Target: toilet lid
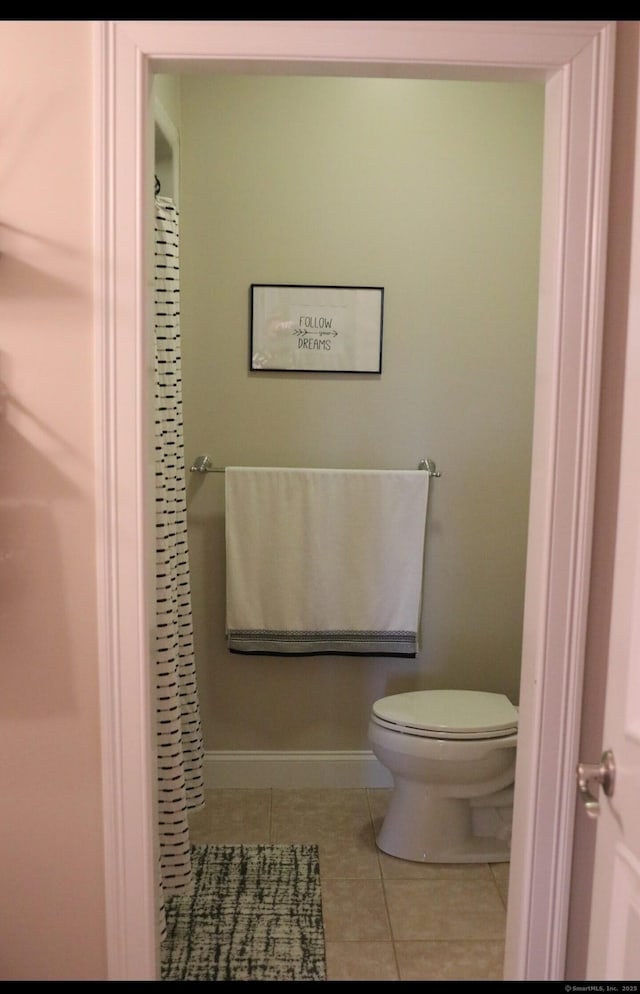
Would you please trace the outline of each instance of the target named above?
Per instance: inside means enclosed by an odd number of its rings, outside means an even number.
[[[402,693],[380,699],[373,704],[373,715],[383,723],[392,726],[401,726],[409,732],[437,737],[455,737],[474,738],[501,737],[513,734],[517,731],[518,710],[505,695],[484,692],[452,690],[434,690]]]

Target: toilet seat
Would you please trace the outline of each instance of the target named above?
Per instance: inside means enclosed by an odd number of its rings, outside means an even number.
[[[425,738],[456,739],[491,739],[508,737],[517,733],[518,721],[518,710],[505,695],[475,691],[449,690],[434,690],[402,693],[380,699],[373,704],[371,718],[377,724],[396,732]]]

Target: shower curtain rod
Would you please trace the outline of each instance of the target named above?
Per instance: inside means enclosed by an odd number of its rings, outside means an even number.
[[[207,455],[198,455],[190,468],[190,472],[199,473],[225,473],[225,467],[217,467],[212,464],[211,458]],[[434,461],[426,457],[419,462],[418,469],[425,471],[432,477],[441,477],[441,472],[437,470]]]

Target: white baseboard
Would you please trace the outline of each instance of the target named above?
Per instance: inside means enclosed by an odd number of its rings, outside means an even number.
[[[204,788],[288,788],[371,788],[392,786],[391,776],[370,751],[315,751],[311,752],[221,751],[206,751],[204,758]]]

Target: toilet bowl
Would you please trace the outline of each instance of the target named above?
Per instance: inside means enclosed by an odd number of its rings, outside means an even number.
[[[478,809],[494,807],[503,812],[512,800],[517,740],[518,709],[502,694],[453,690],[435,690],[401,693],[374,701],[369,721],[368,736],[373,753],[392,775],[393,787],[389,807],[376,840],[380,851],[403,859],[422,862],[498,862],[510,859],[510,824],[503,814],[495,836],[477,833]]]

